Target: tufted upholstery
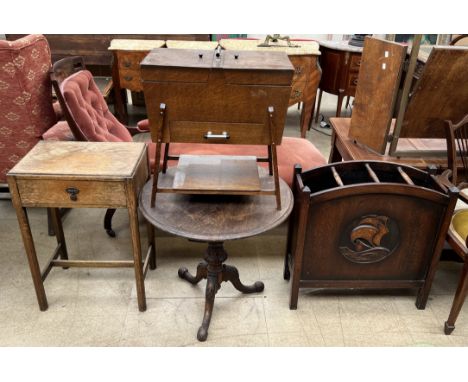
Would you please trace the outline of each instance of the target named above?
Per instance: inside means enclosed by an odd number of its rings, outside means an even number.
[[[41,138],[42,134],[56,122],[56,118],[52,104],[51,86],[48,73],[51,66],[51,57],[48,43],[43,35],[30,35],[15,41],[8,41],[0,40],[0,183],[6,183],[6,174]]]
[[[65,101],[79,130],[88,141],[99,142],[124,142],[132,141],[132,138],[126,127],[117,120],[109,110],[105,101],[90,72],[86,70],[83,70],[73,74],[64,80],[60,87]]]

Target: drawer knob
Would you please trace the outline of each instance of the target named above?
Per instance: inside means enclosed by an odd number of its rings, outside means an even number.
[[[132,64],[128,61],[124,61],[123,64],[124,67],[129,68],[131,65]]]
[[[220,134],[214,134],[210,131],[208,131],[204,136],[205,139],[229,139],[230,137],[229,133],[225,131]]]
[[[295,69],[295,73],[296,75],[300,75],[302,72],[303,68],[301,67],[296,67]]]
[[[300,98],[302,94],[303,93],[299,90],[294,90],[294,94],[293,97],[296,98]]]
[[[131,76],[124,76],[124,78],[126,81],[130,81],[134,78]]]
[[[354,79],[353,82],[354,85],[357,85],[358,81],[358,79]]]
[[[70,187],[65,190],[69,195],[71,201],[77,201],[77,195],[79,192],[78,188]]]

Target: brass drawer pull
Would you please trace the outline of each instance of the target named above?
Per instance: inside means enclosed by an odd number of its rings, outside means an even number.
[[[354,79],[352,83],[354,84],[352,85],[357,85],[358,81],[358,79]]]
[[[222,134],[214,134],[210,131],[208,131],[204,136],[205,139],[229,139],[230,137],[229,133],[224,131]]]
[[[296,67],[295,69],[295,73],[296,75],[300,75],[302,73],[303,69],[302,67]]]
[[[296,98],[300,98],[302,94],[302,91],[298,90],[294,90],[294,92],[293,97]]]
[[[134,78],[131,76],[124,76],[124,80],[129,81],[130,81]]]
[[[79,192],[78,188],[70,187],[65,190],[69,195],[70,196],[70,200],[75,201],[77,201],[77,195]]]
[[[127,61],[124,61],[123,64],[124,67],[129,68],[131,66],[131,62]]]
[[[359,60],[356,62],[356,66],[360,66],[361,64],[361,60]]]

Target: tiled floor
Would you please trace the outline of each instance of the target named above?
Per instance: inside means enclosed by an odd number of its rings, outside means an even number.
[[[284,225],[257,237],[227,243],[228,262],[238,267],[242,281],[246,283],[262,280],[265,284],[264,293],[243,296],[229,284],[224,284],[217,295],[208,340],[202,344],[196,340],[196,333],[201,322],[204,306],[204,281],[195,287],[178,278],[177,271],[180,266],[186,266],[193,271],[202,257],[205,246],[158,232],[157,245],[158,269],[148,272],[146,284],[148,310],[142,314],[138,310],[132,269],[54,269],[44,283],[50,306],[46,312],[39,312],[15,214],[10,201],[0,199],[0,346],[298,346],[468,346],[468,304],[463,308],[453,334],[447,337],[443,333],[443,324],[447,317],[461,267],[460,263],[442,262],[438,271],[426,310],[420,311],[415,308],[415,291],[384,293],[351,291],[339,293],[313,290],[300,292],[298,310],[288,310],[289,284],[282,277],[286,230]],[[117,239],[108,238],[101,226],[105,211],[96,209],[77,209],[70,212],[63,221],[70,256],[97,258],[130,258],[128,218],[125,210],[118,210],[114,218]],[[30,210],[30,218],[41,264],[49,258],[55,239],[47,236],[45,211],[41,209]],[[295,108],[290,108],[285,135],[298,135],[299,114]],[[327,157],[330,138],[312,130],[308,136]],[[324,111],[328,116],[334,111],[335,97],[324,95]],[[141,219],[142,243],[146,242],[146,230]]]

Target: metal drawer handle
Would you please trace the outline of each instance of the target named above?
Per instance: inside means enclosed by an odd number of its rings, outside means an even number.
[[[358,81],[358,79],[354,79],[353,82],[354,85],[357,85]]]
[[[303,68],[301,67],[296,67],[295,69],[295,73],[296,75],[300,75],[302,72]]]
[[[134,78],[131,76],[124,76],[124,78],[126,81],[130,81]]]
[[[294,94],[293,96],[294,98],[298,98],[301,97],[302,93],[300,90],[294,90]]]
[[[361,64],[361,60],[359,60],[356,62],[356,66],[360,66]]]
[[[124,67],[129,68],[131,66],[131,62],[127,61],[124,61],[123,64]]]
[[[65,191],[69,194],[71,202],[72,201],[77,201],[77,194],[79,193],[79,189],[72,187],[68,188]]]
[[[230,137],[229,133],[225,131],[220,134],[214,134],[210,131],[208,131],[204,136],[205,139],[229,139]]]

